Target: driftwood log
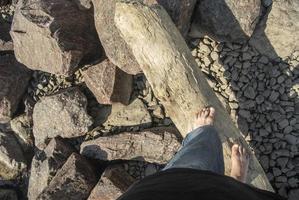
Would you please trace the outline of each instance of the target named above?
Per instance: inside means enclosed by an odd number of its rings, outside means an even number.
[[[217,111],[215,126],[219,133],[223,144],[226,174],[230,173],[231,165],[230,161],[231,151],[231,142],[237,140],[248,148],[250,148],[224,108],[208,84],[204,76],[198,67],[186,43],[166,12],[161,6],[157,5],[144,4],[142,1],[130,0],[125,1],[118,1],[115,8],[115,16],[114,21],[121,34],[121,36],[131,48],[136,59],[148,80],[156,96],[164,106],[167,112],[181,133],[184,138],[186,136],[188,128],[188,122],[195,117],[197,111],[207,105],[212,105]],[[250,162],[249,170],[248,183],[265,190],[274,191],[268,180],[266,175],[254,154]]]

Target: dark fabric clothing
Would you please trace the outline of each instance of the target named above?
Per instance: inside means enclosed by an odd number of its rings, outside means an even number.
[[[227,176],[221,175],[208,171],[197,170],[195,169],[180,168],[176,169],[169,169],[147,177],[135,184],[121,197],[117,200],[282,200],[283,198],[276,194],[258,189],[237,181]]]

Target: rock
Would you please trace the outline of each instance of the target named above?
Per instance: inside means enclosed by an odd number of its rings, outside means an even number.
[[[289,159],[286,157],[281,157],[276,160],[277,164],[277,166],[281,167],[281,169],[284,169],[285,168],[287,164]]]
[[[118,68],[112,63],[108,59],[98,64],[90,67],[85,71],[83,72],[83,76],[86,84],[93,93],[97,99],[100,104],[111,104],[117,102],[127,105],[129,104],[130,98],[132,92],[133,86],[133,79],[132,75],[129,75]]]
[[[238,114],[242,117],[246,119],[250,119],[250,115],[251,117],[250,112],[250,111],[245,110],[241,109],[242,110],[239,110]]]
[[[111,113],[107,120],[104,124],[104,126],[136,126],[142,124],[146,125],[151,124],[152,121],[149,113],[143,102],[139,99],[135,99],[132,103],[127,106],[125,106],[121,104],[113,104],[112,107]]]
[[[243,2],[236,0],[203,0],[198,3],[195,11],[193,24],[192,24],[191,36],[196,36],[193,33],[199,32],[201,36],[202,34],[207,35],[219,41],[239,42],[246,41],[252,34],[259,19],[262,5],[260,0],[250,0]]]
[[[17,194],[14,190],[8,189],[0,189],[0,199],[3,200],[18,200],[18,198]]]
[[[108,58],[112,62],[126,73],[135,75],[142,72],[136,60],[132,53],[132,50],[127,44],[122,37],[114,22],[115,8],[117,0],[110,0],[108,5],[106,0],[93,0],[93,2],[95,13],[95,23],[97,31],[99,36]],[[183,35],[188,31],[191,17],[196,1],[197,0],[186,0],[182,1],[178,0],[149,0],[140,0],[146,4],[153,5],[160,4],[164,6],[164,7],[180,30]]]
[[[297,200],[299,196],[299,189],[291,189],[288,194],[288,198],[289,196],[288,200]]]
[[[278,98],[280,94],[278,92],[272,91],[270,95],[269,99],[271,102],[275,102]]]
[[[244,94],[244,96],[250,99],[255,99],[256,93],[254,89],[252,88],[254,87],[249,86],[245,89]]]
[[[269,167],[269,157],[265,155],[263,156],[261,156],[260,159],[259,159],[262,166],[265,171],[268,171]]]
[[[168,13],[179,30],[184,37],[186,36],[189,30],[191,17],[197,1],[198,0],[157,0],[158,3],[163,6]]]
[[[178,140],[174,135],[177,134],[177,130],[172,128],[168,128],[160,128],[150,129],[142,132],[136,133],[132,133],[126,132],[116,135],[104,137],[100,137],[94,140],[83,142],[80,148],[80,151],[82,155],[96,159],[105,160],[116,160],[120,159],[125,160],[137,160],[163,164],[167,163],[173,156],[176,152],[180,146],[180,142]]]
[[[257,61],[264,64],[268,64],[269,63],[269,59],[265,56],[261,56],[261,58]]]
[[[89,200],[115,200],[121,196],[135,181],[135,179],[130,175],[126,172],[122,165],[116,165],[108,167],[102,175],[99,181],[92,191],[88,199]]]
[[[34,145],[34,140],[32,134],[32,128],[29,117],[25,114],[23,114],[19,116],[10,121],[10,124],[11,128],[14,132],[18,141],[21,145],[24,152],[30,152]]]
[[[74,149],[62,140],[62,139],[58,137],[52,139],[46,148],[42,151],[37,151],[32,161],[31,168],[28,190],[28,200],[35,200],[41,193],[49,184],[57,172],[63,165],[67,160],[70,155],[74,152]]]
[[[287,119],[284,119],[280,121],[279,120],[278,124],[281,129],[283,129],[289,125],[289,123]]]
[[[13,51],[13,44],[11,40],[11,38],[9,34],[10,29],[10,25],[0,17],[0,23],[1,27],[0,32],[0,52],[5,51]]]
[[[112,62],[117,66],[124,71],[129,74],[133,74],[135,75],[141,72],[139,65],[136,60],[132,53],[132,51],[126,43],[122,38],[120,33],[115,24],[114,20],[115,8],[116,0],[110,0],[108,5],[106,0],[93,0],[94,9],[95,15],[95,26],[104,49],[108,58]]]
[[[49,184],[49,186],[43,190],[43,192],[38,196],[37,200],[45,200],[70,199],[87,199],[91,191],[97,182],[97,176],[94,167],[83,157],[77,153],[73,153],[68,159],[61,169],[59,169],[55,176]]]
[[[0,131],[0,178],[3,180],[10,180],[15,178],[19,175],[20,175],[22,171],[26,168],[26,162],[22,151],[16,139],[13,135],[12,133],[4,133]]]
[[[0,56],[0,89],[1,87],[0,94],[0,123],[5,123],[9,122],[15,112],[22,97],[27,88],[28,83],[31,75],[31,71],[27,70],[25,66],[17,62],[13,55]]]
[[[273,0],[272,8],[269,10],[269,14],[265,15],[264,17],[256,29],[250,40],[250,44],[253,46],[261,53],[268,56],[270,58],[275,59],[276,57],[280,57],[284,58],[291,55],[295,50],[298,50],[299,46],[298,42],[299,38],[298,32],[299,30],[299,20],[298,22],[299,14],[299,2],[296,0],[290,0],[286,1],[282,0]]]
[[[285,133],[283,134],[288,134],[292,132],[293,131],[293,127],[291,126],[286,126],[288,127],[284,128],[283,132]]]
[[[285,139],[288,143],[292,145],[296,145],[299,144],[299,137],[293,136],[295,135],[288,134],[286,136],[285,134]]]
[[[55,74],[68,76],[73,74],[82,62],[101,56],[101,46],[94,26],[93,11],[92,5],[84,2],[84,0],[71,1],[63,0],[59,1],[55,0],[28,0],[19,4],[15,13],[11,30],[11,34],[14,44],[15,54],[19,62],[34,70],[39,70]]]
[[[35,145],[40,148],[43,148],[45,143],[49,138],[53,138],[57,136],[60,136],[64,138],[69,138],[81,136],[88,132],[89,128],[92,124],[92,120],[90,116],[86,113],[87,100],[83,93],[77,88],[70,88],[53,95],[42,98],[39,102],[37,102],[34,108],[33,115],[33,133],[35,137]]]
[[[258,104],[260,104],[264,102],[264,96],[262,95],[258,95],[256,98],[257,105]]]
[[[279,168],[275,168],[275,167],[271,170],[273,170],[273,175],[276,177],[280,176],[282,173],[280,169]]]

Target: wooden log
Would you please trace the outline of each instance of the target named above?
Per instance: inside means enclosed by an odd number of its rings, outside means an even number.
[[[147,78],[156,96],[164,106],[167,112],[183,136],[186,136],[188,128],[188,123],[194,119],[196,113],[205,106],[212,105],[217,111],[215,126],[219,133],[223,144],[226,170],[226,174],[230,174],[231,165],[230,161],[231,151],[231,141],[238,140],[249,149],[248,145],[224,108],[208,84],[202,73],[199,69],[187,45],[165,10],[160,5],[146,5],[139,1],[128,0],[124,2],[118,1],[115,8],[115,23],[120,32],[122,37],[132,50],[133,54]],[[247,182],[261,189],[273,191],[265,173],[255,156],[252,156],[249,168],[249,174]]]

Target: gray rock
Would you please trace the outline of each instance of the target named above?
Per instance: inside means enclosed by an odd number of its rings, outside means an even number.
[[[280,121],[279,120],[278,124],[281,129],[282,129],[286,128],[289,124],[288,120],[286,119],[284,119]]]
[[[269,99],[271,102],[275,102],[278,98],[280,94],[278,92],[272,91],[270,95]]]
[[[296,0],[290,0],[286,1],[282,0],[274,0],[269,14],[264,16],[264,18],[261,22],[257,27],[255,31],[250,40],[250,44],[256,48],[259,52],[273,59],[277,57],[281,57],[284,58],[291,55],[295,50],[298,50],[299,46],[298,42],[299,38],[298,32],[299,30],[299,20],[298,22],[299,14],[299,2]]]
[[[203,0],[198,3],[197,8],[195,12],[194,21],[192,25],[191,33],[194,32],[194,33],[198,32],[203,35],[207,35],[220,41],[224,41],[239,42],[247,40],[252,34],[254,30],[260,15],[261,5],[261,0],[251,0],[243,2],[236,0]],[[191,36],[196,36],[195,34],[191,34]]]
[[[250,99],[254,99],[256,95],[256,93],[254,89],[252,88],[254,87],[249,86],[245,89],[244,94],[244,96]]]
[[[286,137],[285,138],[288,143],[292,145],[296,145],[299,144],[299,137],[293,136],[295,135],[288,134],[284,136]]]
[[[126,105],[129,104],[130,99],[133,88],[133,76],[126,73],[121,70],[108,60],[106,60],[98,64],[90,67],[82,73],[86,84],[88,88],[92,91],[95,96],[100,104],[110,104],[118,102]]]
[[[45,200],[70,199],[87,199],[91,191],[97,182],[97,178],[94,167],[82,156],[78,154],[73,153],[68,159],[61,169],[57,172],[55,176],[49,184],[38,197],[37,200]]]
[[[264,64],[268,64],[269,63],[269,59],[265,56],[261,56],[261,58],[257,61]]]
[[[287,157],[283,157],[279,158],[276,160],[277,164],[277,166],[281,167],[283,170],[285,168],[289,160]]]
[[[287,126],[286,129],[285,127],[283,132],[286,134],[288,134],[292,132],[293,131],[293,127],[291,126]]]
[[[280,169],[275,167],[271,169],[273,170],[273,175],[276,177],[280,176],[282,173]]]
[[[150,114],[144,104],[140,99],[135,99],[134,101],[127,106],[117,103],[113,104],[112,107],[111,113],[107,120],[104,124],[104,126],[134,126],[142,124],[148,125],[152,122]]]
[[[0,89],[1,87],[0,94],[0,123],[5,123],[9,122],[16,110],[21,99],[27,88],[28,83],[31,76],[31,72],[23,65],[18,62],[17,61],[14,56],[10,55],[2,56],[0,54]]]
[[[35,145],[41,148],[45,147],[45,143],[49,138],[53,138],[57,136],[60,136],[64,138],[69,138],[81,136],[87,133],[92,123],[91,117],[87,114],[86,110],[87,104],[87,100],[83,93],[77,88],[69,88],[51,96],[45,97],[35,104],[33,115],[33,133],[35,137]]]
[[[80,148],[81,154],[85,156],[106,161],[107,160],[137,160],[150,162],[155,163],[164,164],[168,162],[173,156],[176,152],[180,146],[180,142],[178,140],[175,135],[178,133],[176,129],[159,127],[159,128],[150,129],[142,132],[136,133],[126,132],[111,136],[104,137],[100,137],[94,140],[83,142]]]
[[[264,96],[262,95],[258,95],[256,98],[257,105],[258,104],[262,104],[264,101]]]
[[[250,119],[251,113],[250,115],[250,111],[245,110],[241,109],[242,110],[239,110],[238,114],[244,118],[246,119]]]
[[[23,172],[26,167],[26,163],[22,150],[17,141],[17,140],[12,133],[4,133],[0,131],[0,178],[6,180],[10,180],[15,178]]]
[[[35,200],[48,185],[55,175],[60,168],[61,168],[68,158],[75,150],[61,139],[62,138],[57,137],[52,139],[46,148],[42,151],[37,151],[32,161],[31,168],[28,190],[28,196],[27,196],[29,200]]]
[[[259,159],[262,166],[265,171],[268,171],[269,167],[269,157],[265,155],[264,155],[259,158]]]
[[[35,70],[39,70],[55,74],[64,75],[72,75],[79,66],[79,64],[83,59],[87,60],[94,57],[99,57],[101,54],[101,45],[94,26],[93,11],[92,6],[84,3],[84,0],[71,1],[63,0],[41,0],[37,1],[33,0],[27,0],[19,3],[14,16],[13,23],[11,31],[11,35],[14,43],[15,54],[18,61],[24,64],[28,67]]]

